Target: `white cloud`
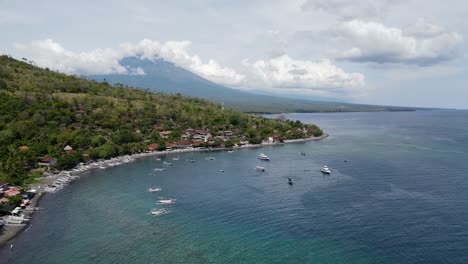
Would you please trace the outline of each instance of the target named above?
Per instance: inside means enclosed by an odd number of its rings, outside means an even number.
[[[285,91],[303,94],[314,94],[329,95],[339,93],[351,93],[362,92],[365,86],[365,79],[363,75],[359,73],[347,73],[340,68],[333,64],[328,60],[322,60],[317,62],[304,60],[294,60],[287,55],[283,55],[267,60],[258,60],[252,63],[247,60],[243,63],[252,71],[253,77],[267,89],[277,89]]]
[[[383,12],[388,9],[390,2],[393,6],[396,1],[384,0],[308,0],[303,4],[302,9],[306,11],[314,9],[323,11],[330,14],[339,16],[341,18],[346,19],[365,18],[369,18],[380,17]]]
[[[414,27],[408,27],[407,31],[393,27],[388,27],[380,23],[374,22],[368,22],[360,20],[352,20],[341,23],[334,28],[333,32],[338,39],[344,43],[348,43],[353,46],[347,50],[340,52],[335,52],[336,58],[358,62],[397,63],[424,65],[434,64],[439,62],[454,59],[458,54],[458,49],[464,40],[461,35],[455,32],[449,32],[438,26],[429,24],[423,20],[419,20]]]
[[[128,73],[127,69],[119,64],[119,60],[121,59],[121,54],[117,51],[110,49],[97,49],[90,52],[80,52],[78,53],[67,50],[58,43],[49,38],[44,40],[36,40],[27,45],[19,44],[15,45],[17,49],[23,53],[26,58],[34,60],[37,65],[44,67],[48,67],[52,69],[71,74],[101,74],[120,73],[124,74]]]
[[[115,49],[108,48],[102,49],[96,49],[89,52],[75,52],[67,50],[58,43],[50,39],[32,41],[29,45],[16,44],[16,48],[28,57],[32,59],[40,66],[47,67],[67,73],[75,74],[109,74],[113,73],[124,74],[145,74],[142,68],[128,69],[118,63],[122,58],[130,56],[138,56],[153,60],[160,58],[172,62],[180,67],[185,68],[210,80],[221,84],[234,85],[241,83],[245,77],[234,70],[230,68],[221,66],[218,62],[212,59],[205,63],[198,55],[190,55],[187,51],[191,44],[189,41],[177,41],[159,42],[145,39],[136,44],[128,43],[123,44]]]

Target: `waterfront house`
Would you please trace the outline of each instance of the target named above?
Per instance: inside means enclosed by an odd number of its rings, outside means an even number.
[[[151,144],[147,146],[147,150],[152,151],[156,150],[158,148],[158,144],[154,143],[152,144]]]
[[[185,140],[180,140],[176,142],[176,147],[179,148],[189,148],[193,146],[191,141]]]
[[[41,163],[39,163],[39,165],[48,166],[55,166],[57,164],[57,160],[54,158],[49,156],[44,158],[43,159]]]
[[[9,188],[8,190],[4,191],[4,195],[8,197],[13,196],[20,194],[20,191],[17,189],[19,188],[13,187]]]

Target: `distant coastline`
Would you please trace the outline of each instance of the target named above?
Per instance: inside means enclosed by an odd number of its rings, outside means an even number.
[[[155,151],[115,157],[109,160],[106,160],[108,165],[112,161],[118,161],[127,158],[131,161],[142,158],[157,156],[162,156],[170,154],[190,153],[197,152],[214,152],[245,149],[250,148],[261,148],[267,146],[280,146],[286,144],[290,144],[303,143],[311,141],[318,141],[326,138],[330,135],[324,133],[320,136],[289,140],[279,143],[248,144],[231,148],[210,148],[206,149],[202,148],[190,148],[174,150]],[[95,160],[87,164],[90,168],[85,169],[66,171],[60,171],[57,173],[43,177],[39,183],[32,184],[28,187],[37,189],[38,191],[37,195],[31,200],[30,206],[35,207],[38,205],[40,200],[47,191],[44,191],[45,187],[53,182],[65,173],[71,175],[76,176],[100,168],[96,165],[106,164],[106,161],[95,161]],[[30,223],[26,224],[5,226],[0,234],[0,247],[4,246],[23,231],[33,227]],[[28,216],[32,219],[33,213],[35,212],[28,212]]]

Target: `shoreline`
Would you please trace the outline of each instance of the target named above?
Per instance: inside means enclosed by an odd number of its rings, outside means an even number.
[[[34,188],[38,190],[37,194],[31,201],[29,207],[37,207],[42,197],[48,192],[52,193],[58,191],[66,186],[71,181],[79,179],[79,175],[94,170],[109,168],[131,162],[137,159],[156,156],[161,156],[169,154],[204,152],[213,152],[245,149],[254,148],[261,148],[267,146],[281,146],[287,144],[303,143],[313,141],[318,141],[327,138],[329,135],[325,133],[322,136],[299,139],[289,140],[279,143],[272,143],[250,144],[240,146],[231,148],[212,148],[208,149],[192,148],[172,150],[158,151],[139,153],[115,157],[108,160],[101,160],[93,161],[87,164],[81,163],[73,169],[66,171],[61,171],[55,174],[49,174],[42,177],[39,183],[29,185],[29,188]],[[9,241],[13,239],[24,231],[25,232],[32,227],[31,220],[35,211],[27,212],[26,213],[30,220],[24,224],[12,225],[4,226],[0,234],[0,247],[5,246]],[[45,186],[54,185],[56,183],[61,187],[53,189],[49,187],[42,187]]]

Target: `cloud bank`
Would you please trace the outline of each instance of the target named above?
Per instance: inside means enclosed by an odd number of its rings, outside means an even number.
[[[262,59],[251,61],[247,59],[239,65],[238,70],[223,66],[213,58],[205,62],[197,55],[189,54],[190,41],[173,41],[161,42],[145,39],[137,43],[124,43],[115,48],[96,49],[88,52],[74,52],[66,49],[52,39],[33,41],[29,44],[16,44],[16,48],[28,57],[32,59],[40,66],[71,74],[83,74],[87,75],[100,74],[145,74],[143,69],[123,67],[119,62],[123,58],[133,56],[151,60],[164,59],[214,82],[235,87],[248,87],[261,90],[272,90],[308,94],[332,95],[337,93],[341,95],[362,90],[365,86],[365,77],[359,73],[347,73],[327,59],[319,61],[295,60],[285,54],[268,59]]]
[[[453,59],[458,56],[458,52],[463,40],[462,36],[455,32],[449,32],[439,26],[431,24],[423,20],[419,20],[416,24],[409,27],[405,30],[393,27],[388,27],[381,23],[375,22],[369,22],[361,20],[352,20],[339,23],[333,30],[334,36],[352,45],[352,47],[346,50],[334,54],[336,58],[346,60],[358,62],[393,63],[414,64],[423,66],[435,64],[444,61]]]
[[[264,85],[270,88],[279,89],[291,88],[296,92],[309,94],[312,93],[324,94],[331,93],[343,93],[360,90],[365,87],[365,80],[364,75],[357,73],[347,73],[343,70],[332,63],[328,60],[317,61],[295,60],[286,55],[282,55],[277,57],[266,60],[258,60],[252,63],[248,61],[244,61],[244,65],[251,69],[254,77]]]
[[[39,66],[46,67],[70,74],[83,74],[87,75],[98,74],[145,74],[141,68],[126,68],[118,63],[123,58],[131,56],[136,56],[153,60],[161,58],[187,69],[208,79],[220,83],[230,85],[234,85],[243,81],[245,77],[237,73],[233,69],[221,66],[219,63],[211,59],[204,63],[197,55],[189,55],[188,50],[191,44],[189,41],[170,41],[162,43],[155,41],[145,39],[136,44],[128,43],[121,44],[118,48],[114,49],[109,48],[101,49],[97,49],[87,52],[75,52],[67,50],[58,43],[50,39],[32,41],[29,45],[20,44],[16,44],[16,48],[22,52],[26,56],[31,57]]]

